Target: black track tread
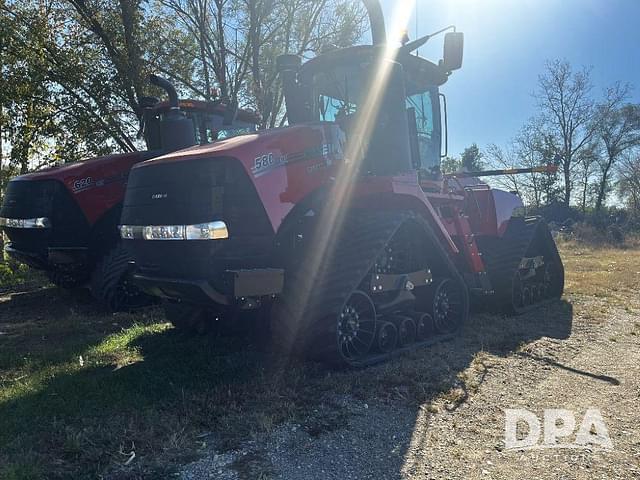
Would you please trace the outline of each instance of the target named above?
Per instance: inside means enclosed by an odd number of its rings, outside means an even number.
[[[564,279],[564,271],[559,253],[545,221],[537,217],[524,219],[512,219],[508,228],[503,237],[482,242],[481,249],[482,257],[494,290],[495,307],[508,314],[515,314],[512,302],[512,282],[522,258],[533,252],[537,247],[539,241],[550,254],[554,257],[561,269],[562,277]]]
[[[137,296],[133,304],[120,301],[117,294],[117,289],[119,284],[127,273],[129,260],[131,262],[131,256],[125,248],[121,241],[119,242],[98,261],[92,274],[90,287],[93,296],[108,309],[114,312],[121,311],[127,311],[133,308],[144,306],[152,302],[152,298],[140,292]]]
[[[340,364],[342,360],[336,351],[335,332],[335,322],[326,322],[327,317],[334,318],[350,295],[360,284],[373,267],[375,261],[402,224],[409,221],[416,222],[421,225],[445,258],[453,277],[464,285],[463,281],[444,250],[437,241],[429,225],[422,219],[414,216],[409,212],[373,212],[365,211],[351,213],[346,219],[331,259],[324,259],[320,272],[314,273],[310,271],[310,261],[299,261],[297,267],[287,271],[283,293],[275,303],[272,318],[272,339],[278,349],[288,354],[302,355],[322,360],[329,363]],[[371,358],[371,364],[381,360],[380,354]],[[301,302],[304,298],[310,299],[305,305]],[[310,288],[312,295],[305,295]]]

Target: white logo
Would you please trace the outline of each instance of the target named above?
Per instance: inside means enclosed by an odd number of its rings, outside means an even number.
[[[524,409],[505,409],[505,450],[572,449],[591,449],[598,447],[603,450],[613,450],[613,444],[602,416],[599,410],[594,408],[588,408],[576,433],[576,417],[573,412],[565,409],[545,409],[542,423],[535,413]],[[572,437],[575,431],[575,438]],[[526,426],[527,428],[518,428]]]

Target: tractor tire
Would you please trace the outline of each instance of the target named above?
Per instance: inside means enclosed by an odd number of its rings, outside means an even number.
[[[152,297],[144,293],[137,287],[130,282],[129,267],[130,256],[122,244],[120,241],[98,261],[91,277],[91,293],[104,307],[113,312],[128,311],[149,305],[153,302]]]

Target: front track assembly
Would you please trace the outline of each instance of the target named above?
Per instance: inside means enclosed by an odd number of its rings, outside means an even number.
[[[384,361],[400,353],[451,337],[467,319],[469,304],[468,291],[461,277],[426,222],[410,214],[355,212],[343,219],[341,231],[331,236],[331,246],[306,245],[296,264],[288,273],[283,292],[274,305],[271,326],[273,342],[285,353],[300,355],[338,366],[361,367]],[[322,259],[314,258],[320,251]]]

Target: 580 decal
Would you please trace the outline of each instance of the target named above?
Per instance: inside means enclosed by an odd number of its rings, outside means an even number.
[[[270,167],[274,164],[274,158],[273,153],[270,153],[260,156],[255,159],[255,164],[253,168],[254,173],[259,171],[262,169]]]
[[[296,162],[309,160],[315,158],[322,158],[325,162],[321,165],[316,165],[308,171],[312,173],[323,167],[331,166],[333,160],[342,159],[342,149],[331,143],[325,143],[313,146],[304,151],[300,152],[277,156],[270,152],[259,156],[254,159],[254,163],[252,170],[254,177],[259,177],[278,167]]]

